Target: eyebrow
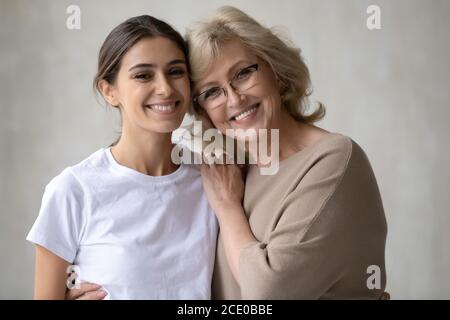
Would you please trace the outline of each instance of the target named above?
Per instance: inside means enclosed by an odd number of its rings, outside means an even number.
[[[135,69],[140,68],[155,68],[156,66],[155,64],[143,63],[139,63],[141,64],[137,64],[131,67],[128,71],[129,72]],[[170,61],[167,65],[169,66],[177,64],[186,64],[185,60],[179,59],[178,59]]]
[[[230,67],[227,73],[228,73],[228,76],[234,77],[238,71],[239,70],[246,67],[243,66],[242,68],[237,68],[237,66],[243,63],[253,63],[248,60],[239,60]],[[211,81],[207,83],[206,83],[201,86],[203,92],[205,91],[207,87],[217,84],[220,84],[216,81]],[[231,72],[232,71],[234,72]]]

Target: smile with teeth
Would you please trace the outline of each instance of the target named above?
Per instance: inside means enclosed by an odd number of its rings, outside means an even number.
[[[174,112],[178,104],[178,102],[173,102],[169,103],[159,104],[146,105],[146,108],[152,109],[151,110],[161,114],[169,114]]]
[[[247,118],[251,115],[256,112],[259,106],[259,104],[258,104],[253,107],[249,109],[244,111],[237,115],[231,118],[231,120],[235,120],[239,121]]]

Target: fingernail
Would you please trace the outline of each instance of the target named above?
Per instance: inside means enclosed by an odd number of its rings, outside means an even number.
[[[97,292],[97,297],[103,297],[107,295],[107,293],[103,290],[101,290]]]

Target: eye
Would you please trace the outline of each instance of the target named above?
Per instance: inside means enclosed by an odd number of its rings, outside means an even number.
[[[244,80],[250,77],[250,76],[255,70],[254,68],[250,67],[249,67],[241,70],[237,73],[235,78],[238,82],[240,80]]]
[[[216,98],[220,95],[222,91],[220,87],[214,87],[209,89],[203,93],[204,99],[205,100],[211,100]]]
[[[182,68],[173,68],[169,70],[169,75],[173,77],[181,77],[185,75],[186,73],[186,71]]]
[[[139,80],[150,80],[153,76],[152,74],[146,73],[138,73],[140,74],[136,74],[133,78]]]

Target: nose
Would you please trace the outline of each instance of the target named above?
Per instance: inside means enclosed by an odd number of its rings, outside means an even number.
[[[243,99],[243,96],[236,92],[236,90],[230,85],[229,84],[226,88],[227,98],[227,107],[234,108],[239,107]]]
[[[162,76],[159,76],[155,83],[155,92],[156,94],[164,97],[168,97],[173,93],[173,89],[171,84],[168,80],[164,75],[160,75]]]

